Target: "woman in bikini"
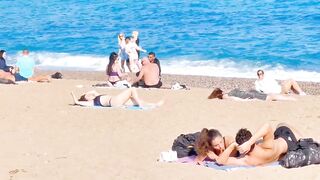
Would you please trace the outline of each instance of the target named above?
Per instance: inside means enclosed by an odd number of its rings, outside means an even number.
[[[115,52],[112,52],[110,55],[109,59],[109,63],[106,69],[107,80],[112,86],[116,84],[118,82],[122,80],[129,80],[127,79],[127,75],[126,73],[122,73],[121,66],[120,68],[118,56]]]
[[[200,133],[200,134],[196,142],[195,147],[197,154],[198,154],[195,160],[197,164],[202,164],[202,162],[206,159],[210,159],[215,161],[219,163],[222,160],[229,157],[229,152],[225,153],[224,153],[229,146],[231,144],[234,142],[234,138],[230,136],[225,136],[223,137],[219,131],[215,129],[211,129],[209,130],[205,127]],[[231,152],[230,156],[235,157],[239,156],[239,152],[235,150]]]
[[[133,105],[142,107],[147,106],[160,106],[164,103],[163,102],[162,100],[157,103],[147,103],[141,100],[138,96],[138,94],[135,88],[130,88],[125,90],[119,94],[115,96],[105,95],[99,94],[98,92],[94,91],[90,91],[84,94],[78,99],[77,99],[75,95],[71,92],[74,102],[76,105],[85,106],[92,106],[113,107],[119,107],[125,105]]]

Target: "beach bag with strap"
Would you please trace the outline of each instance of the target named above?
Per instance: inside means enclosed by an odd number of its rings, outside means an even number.
[[[298,148],[295,150],[287,152],[287,154],[279,161],[280,165],[281,165],[286,168],[294,168],[301,167],[313,164],[320,164],[320,144],[312,139],[313,138],[309,138],[305,139],[302,139],[298,141]]]
[[[172,150],[177,152],[177,157],[180,158],[188,156],[198,155],[197,154],[194,148],[196,140],[198,137],[200,133],[201,132],[196,132],[198,133],[182,134],[175,139],[172,146]]]

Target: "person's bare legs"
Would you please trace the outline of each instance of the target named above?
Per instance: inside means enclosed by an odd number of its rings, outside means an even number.
[[[282,93],[285,94],[286,94],[291,90],[296,94],[304,95],[305,94],[296,81],[292,79],[291,79],[284,81],[282,84]]]
[[[288,96],[281,95],[277,94],[269,94],[266,99],[266,101],[296,101],[296,98]]]
[[[111,106],[120,106],[124,105],[130,100],[132,101],[133,105],[143,106],[148,105],[157,105],[159,106],[163,104],[163,101],[161,101],[155,104],[149,103],[147,103],[143,101],[139,98],[138,94],[135,88],[129,88],[118,95],[111,98]]]
[[[51,78],[47,75],[38,75],[40,76],[35,76],[28,78],[28,80],[38,82],[50,82]]]
[[[13,84],[15,82],[15,78],[10,72],[6,72],[2,70],[0,70],[0,78],[12,81]]]
[[[94,104],[93,100],[87,101],[78,101],[73,92],[71,92],[72,97],[75,105],[86,106],[94,106]]]

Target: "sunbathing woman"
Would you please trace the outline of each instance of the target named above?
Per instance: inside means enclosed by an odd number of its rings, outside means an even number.
[[[216,98],[221,99],[229,99],[237,101],[250,101],[255,100],[272,101],[276,101],[283,100],[292,101],[296,100],[295,98],[277,94],[266,94],[259,92],[255,90],[243,91],[239,89],[234,89],[231,91],[227,93],[225,93],[219,88],[215,88],[211,94],[209,95],[208,99],[212,99]]]
[[[219,131],[215,129],[212,129],[208,130],[207,128],[203,128],[196,142],[195,148],[197,153],[196,162],[198,164],[202,164],[203,160],[207,158],[214,160],[218,163],[229,157],[229,153],[224,153],[225,151],[229,146],[231,144],[234,142],[234,138],[233,138],[229,136],[225,136],[223,137]],[[230,156],[235,157],[239,155],[239,154],[235,149],[230,155]]]
[[[106,95],[102,95],[95,91],[90,91],[84,94],[77,100],[77,99],[73,93],[71,92],[74,102],[76,105],[85,106],[92,106],[113,107],[119,107],[125,105],[134,105],[139,106],[143,108],[145,106],[161,106],[163,103],[163,101],[159,101],[159,102],[154,104],[152,103],[147,103],[141,100],[138,96],[138,94],[135,88],[130,88],[125,90],[119,94],[115,96]]]

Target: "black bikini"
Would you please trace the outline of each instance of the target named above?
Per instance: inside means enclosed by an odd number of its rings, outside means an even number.
[[[100,97],[104,95],[98,95],[100,96],[96,96],[93,101],[94,102],[94,106],[110,107],[111,107],[111,97],[110,99],[107,106],[105,106],[102,104],[100,99],[102,98]]]

